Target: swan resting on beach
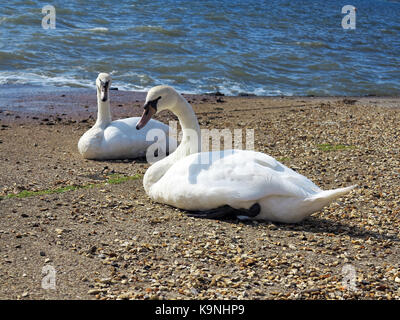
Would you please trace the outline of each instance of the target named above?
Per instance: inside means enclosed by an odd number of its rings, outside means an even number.
[[[147,95],[143,115],[136,128],[141,129],[148,123],[154,114],[163,110],[169,110],[177,116],[183,131],[182,141],[178,148],[170,155],[155,163],[146,171],[143,182],[146,193],[155,201],[190,211],[190,215],[207,218],[221,218],[232,214],[240,218],[291,223],[299,222],[311,214],[320,210],[335,199],[349,192],[354,186],[324,191],[307,178],[282,164],[270,156],[259,152],[244,150],[229,150],[209,152],[199,152],[201,144],[199,125],[195,114],[189,103],[177,92],[170,86],[158,86],[152,88]]]
[[[131,159],[144,157],[149,146],[155,143],[154,141],[146,141],[146,136],[149,131],[153,129],[162,130],[166,135],[156,142],[159,149],[159,154],[166,154],[175,150],[177,144],[176,140],[168,136],[170,127],[152,118],[147,129],[141,132],[134,129],[141,117],[133,117],[112,121],[110,109],[110,97],[109,93],[111,82],[111,78],[109,74],[105,73],[100,73],[96,80],[98,107],[98,111],[97,120],[93,127],[83,134],[78,143],[78,149],[81,155],[87,159],[97,160],[118,159]]]

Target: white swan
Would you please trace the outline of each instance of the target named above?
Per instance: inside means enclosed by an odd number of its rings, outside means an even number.
[[[156,120],[151,121],[148,128],[142,132],[136,130],[135,127],[141,117],[134,117],[111,121],[109,90],[111,83],[111,78],[109,74],[105,73],[100,73],[96,80],[98,107],[97,121],[93,127],[83,134],[78,143],[78,149],[81,155],[87,159],[103,160],[110,159],[121,159],[136,158],[145,156],[147,148],[155,142],[153,141],[146,141],[146,136],[149,130],[154,129],[161,129],[165,134],[164,140],[160,139],[157,143],[159,147],[159,151],[163,154],[174,151],[177,144],[176,140],[168,136],[170,127]],[[168,137],[168,142],[165,141],[165,137]]]
[[[193,214],[197,216],[214,218],[233,213],[237,215],[259,220],[267,220],[288,223],[298,222],[328,204],[336,198],[349,192],[354,186],[332,190],[323,191],[307,178],[297,173],[266,154],[252,151],[232,150],[213,152],[199,152],[200,140],[200,131],[196,116],[188,102],[172,88],[167,86],[158,86],[153,88],[148,92],[142,118],[138,124],[137,129],[144,127],[154,113],[168,109],[178,116],[183,132],[182,142],[174,153],[154,164],[146,171],[144,178],[144,189],[153,200],[183,209],[198,212]]]

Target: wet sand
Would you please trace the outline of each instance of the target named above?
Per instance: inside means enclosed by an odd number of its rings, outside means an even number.
[[[95,90],[58,90],[54,92],[21,92],[12,98],[1,94],[0,102],[0,299],[7,299],[324,299],[400,299],[399,229],[400,223],[400,121],[400,98],[358,97],[317,98],[305,97],[231,97],[203,95],[186,95],[198,116],[201,128],[255,129],[255,150],[267,153],[311,179],[322,188],[326,189],[358,184],[354,191],[299,224],[280,224],[265,222],[244,222],[236,220],[210,220],[187,217],[186,212],[150,201],[143,189],[142,178],[149,165],[142,160],[92,161],[82,159],[77,150],[78,139],[95,121],[97,108]],[[140,115],[145,94],[119,91],[111,91],[113,119]],[[56,274],[56,289],[42,289],[42,268],[47,265],[54,267]],[[354,287],[345,285],[346,274],[343,269],[347,264],[355,271]],[[165,112],[155,117],[164,123],[176,119],[172,114]]]

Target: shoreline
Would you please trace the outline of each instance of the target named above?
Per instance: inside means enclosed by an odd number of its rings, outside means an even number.
[[[34,120],[46,119],[47,115],[55,121],[80,121],[89,120],[96,116],[97,110],[97,101],[95,89],[81,88],[20,85],[1,85],[0,90],[0,122],[5,123],[19,123],[38,122]],[[396,108],[400,107],[400,96],[260,96],[243,94],[236,96],[228,96],[217,92],[200,94],[189,94],[183,93],[183,96],[192,104],[202,104],[207,103],[216,104],[234,100],[246,101],[259,100],[273,101],[277,100],[292,101],[297,100],[303,103],[334,102],[342,100],[347,104],[372,105]],[[110,92],[112,113],[114,119],[141,115],[141,108],[145,100],[146,92],[138,91],[125,91],[115,88]]]

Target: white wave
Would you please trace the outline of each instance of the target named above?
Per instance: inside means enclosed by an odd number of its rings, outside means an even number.
[[[83,79],[78,79],[59,76],[51,77],[45,75],[33,73],[17,72],[3,71],[5,72],[0,72],[0,85],[11,84],[26,84],[43,86],[47,85],[60,86],[64,86],[68,87],[72,86],[85,87],[90,88],[95,87],[95,82]]]
[[[73,77],[56,76],[52,77],[44,75],[31,72],[20,72],[0,71],[0,85],[15,84],[23,84],[30,85],[45,86],[74,87],[95,88],[95,78],[92,80],[71,78]],[[127,91],[133,91],[146,92],[153,86],[145,86],[135,85],[118,81],[113,81],[112,87],[116,87],[120,90]]]
[[[96,28],[83,29],[83,30],[95,32],[108,32],[109,30],[108,28],[104,27],[94,27]]]
[[[235,96],[242,93],[259,96],[292,96],[293,92],[284,92],[280,90],[271,90],[261,87],[253,88],[236,83],[234,81],[220,80],[218,86],[208,84],[202,80],[198,80],[188,79],[188,86],[182,87],[174,83],[174,80],[169,80],[163,79],[162,81],[152,78],[147,75],[130,71],[123,74],[118,75],[118,71],[113,70],[111,73],[114,78],[112,85],[122,91],[129,91],[146,92],[155,85],[164,84],[174,86],[177,90],[187,94],[201,94],[218,91],[228,96]],[[75,87],[95,88],[95,77],[92,79],[77,79],[72,77],[60,76],[51,76],[30,72],[20,72],[0,71],[0,85],[13,84],[24,84],[42,86]],[[119,79],[125,79],[132,78],[137,81],[137,84]],[[145,79],[144,83],[140,83],[142,79]]]
[[[278,90],[274,90],[268,89],[264,87],[253,87],[241,84],[236,82],[232,80],[212,78],[199,80],[188,79],[188,83],[190,83],[193,88],[197,88],[190,91],[185,91],[185,93],[194,94],[202,94],[206,92],[214,92],[218,91],[228,96],[236,96],[242,93],[259,96],[292,96],[294,93]]]

